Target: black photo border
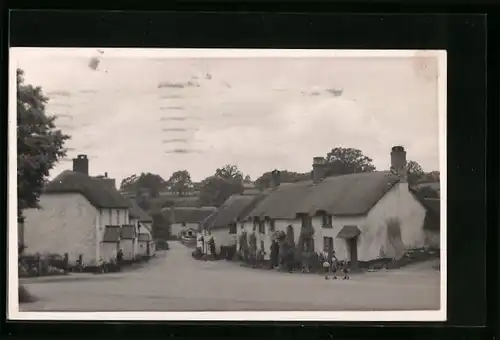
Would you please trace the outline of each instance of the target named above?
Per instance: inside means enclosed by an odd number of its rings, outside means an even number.
[[[10,12],[10,36],[3,32],[11,47],[312,48],[313,49],[447,49],[448,80],[447,146],[448,160],[448,322],[25,322],[4,320],[2,333],[11,335],[48,335],[56,333],[67,336],[77,333],[93,336],[109,332],[117,336],[135,337],[144,334],[143,332],[159,332],[166,336],[274,336],[380,337],[439,338],[453,336],[454,340],[478,335],[478,338],[489,337],[490,330],[484,328],[495,314],[485,314],[488,306],[494,312],[490,296],[487,297],[486,267],[487,267],[486,251],[492,251],[492,243],[486,244],[487,225],[486,173],[495,171],[490,150],[496,148],[492,140],[493,127],[489,125],[498,121],[488,116],[488,127],[486,125],[487,98],[487,85],[497,85],[497,75],[486,77],[486,38],[487,21],[485,14],[389,13],[390,14],[358,13],[358,14],[301,11],[301,13],[281,13],[249,10],[242,12],[193,11],[190,10],[160,12],[60,11],[22,10]],[[6,229],[0,234],[6,250]],[[488,209],[498,209],[489,199]],[[3,260],[2,268],[5,275],[7,268]],[[488,163],[486,163],[486,147],[488,143]],[[498,192],[498,180],[492,182]],[[2,137],[7,146],[6,132]],[[496,241],[498,234],[490,233]],[[8,68],[3,63],[5,76]],[[6,98],[6,86],[2,94]],[[489,286],[489,295],[494,289]],[[490,139],[486,140],[486,130]]]

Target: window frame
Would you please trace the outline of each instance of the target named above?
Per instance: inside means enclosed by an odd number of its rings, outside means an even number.
[[[328,252],[330,249],[329,250],[330,241],[331,239],[332,249],[331,248],[332,252],[334,250],[333,241],[333,237],[325,236],[323,238],[323,250],[324,252]]]
[[[265,225],[265,221],[259,221],[258,226],[258,230],[260,234],[265,234],[265,229],[266,229]]]
[[[322,227],[325,228],[333,228],[333,216],[329,214],[323,214],[322,217]]]

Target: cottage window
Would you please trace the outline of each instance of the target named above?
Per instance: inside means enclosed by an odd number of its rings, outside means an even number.
[[[264,234],[265,234],[265,223],[264,221],[260,221],[259,224],[259,233]]]
[[[119,225],[120,225],[120,211],[118,210],[116,210],[116,224]]]
[[[324,252],[334,251],[333,250],[333,238],[331,237],[323,237],[323,248]]]
[[[272,220],[272,218],[269,222],[269,228],[270,232],[274,232],[275,230],[275,220]]]
[[[331,227],[332,225],[332,215],[324,214],[322,217],[322,226],[325,227]]]
[[[237,232],[236,227],[238,226],[235,224],[231,224],[229,227],[229,234],[236,234]]]
[[[259,222],[255,221],[253,223],[253,231],[256,231],[258,223]]]

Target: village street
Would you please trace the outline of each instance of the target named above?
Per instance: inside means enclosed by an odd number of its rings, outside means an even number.
[[[170,251],[157,253],[157,257],[140,268],[106,275],[72,274],[68,276],[25,279],[19,280],[40,300],[34,303],[20,304],[21,311],[211,311],[244,310],[250,311],[263,310],[388,310],[439,309],[439,273],[428,264],[423,264],[398,270],[353,275],[349,281],[337,280],[325,280],[322,276],[314,274],[282,273],[272,271],[244,268],[235,263],[224,261],[212,262],[196,261],[191,256],[191,250],[176,242],[170,242]]]

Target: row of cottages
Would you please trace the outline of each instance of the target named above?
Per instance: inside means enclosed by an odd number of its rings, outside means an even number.
[[[172,207],[174,206],[162,209],[162,215],[169,223],[170,236],[180,238],[182,233],[189,237],[194,237],[199,229],[200,227],[200,223],[215,211],[216,207]]]
[[[124,259],[131,259],[136,255],[133,251],[137,233],[134,226],[139,225],[137,221],[142,218],[130,213],[131,202],[123,197],[117,190],[113,178],[89,176],[89,162],[86,155],[78,155],[73,161],[73,171],[65,170],[46,185],[39,201],[40,209],[25,209],[24,238],[26,246],[26,253],[32,254],[39,253],[49,253],[68,254],[69,265],[76,265],[78,261],[87,266],[96,266],[100,259],[109,262],[115,259],[119,249],[124,250]],[[150,234],[146,239],[151,240],[150,231],[145,228],[138,233]]]
[[[129,214],[130,224],[134,226],[135,239],[132,247],[133,251],[132,257],[149,257],[155,255],[155,244],[153,240],[152,227],[153,221],[152,217],[141,208],[134,199],[129,199]]]
[[[410,189],[407,181],[406,152],[402,146],[395,146],[391,152],[391,171],[381,171],[325,177],[328,167],[323,157],[315,157],[313,163],[312,180],[281,184],[279,171],[273,171],[273,187],[254,197],[237,217],[231,216],[218,222],[212,222],[211,230],[225,229],[227,234],[233,235],[236,226],[237,241],[240,234],[245,230],[249,234],[255,232],[259,248],[263,246],[268,259],[271,242],[278,230],[293,235],[296,244],[301,240],[306,251],[323,252],[333,249],[338,259],[350,261],[352,266],[356,267],[360,261],[368,261],[380,258],[399,258],[406,249],[413,249],[428,246],[439,247],[439,201],[422,200]],[[235,238],[218,236],[220,240],[227,240],[228,245]],[[224,215],[224,210],[220,208],[220,214]]]
[[[204,220],[201,225],[203,230],[209,231],[215,242],[216,247],[233,246],[237,245],[237,230],[238,222],[242,220],[250,211],[255,205],[259,196],[251,195],[233,195],[227,199],[222,206]]]

